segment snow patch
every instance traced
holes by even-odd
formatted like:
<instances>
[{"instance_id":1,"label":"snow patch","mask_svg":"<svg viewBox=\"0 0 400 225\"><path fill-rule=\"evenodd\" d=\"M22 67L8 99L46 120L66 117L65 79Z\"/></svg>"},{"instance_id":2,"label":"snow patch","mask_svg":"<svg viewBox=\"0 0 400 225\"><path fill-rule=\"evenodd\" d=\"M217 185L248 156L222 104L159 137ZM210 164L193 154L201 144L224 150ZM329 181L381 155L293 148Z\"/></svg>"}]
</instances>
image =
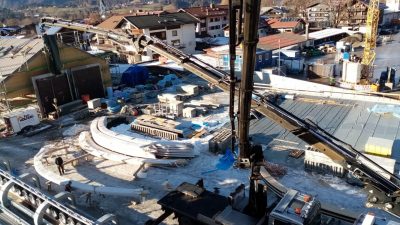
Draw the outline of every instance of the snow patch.
<instances>
[{"instance_id":1,"label":"snow patch","mask_svg":"<svg viewBox=\"0 0 400 225\"><path fill-rule=\"evenodd\" d=\"M79 134L80 133L84 131L88 131L89 130L89 126L81 124L76 124L71 127L67 129L63 132L63 136L66 137L74 136Z\"/></svg>"}]
</instances>

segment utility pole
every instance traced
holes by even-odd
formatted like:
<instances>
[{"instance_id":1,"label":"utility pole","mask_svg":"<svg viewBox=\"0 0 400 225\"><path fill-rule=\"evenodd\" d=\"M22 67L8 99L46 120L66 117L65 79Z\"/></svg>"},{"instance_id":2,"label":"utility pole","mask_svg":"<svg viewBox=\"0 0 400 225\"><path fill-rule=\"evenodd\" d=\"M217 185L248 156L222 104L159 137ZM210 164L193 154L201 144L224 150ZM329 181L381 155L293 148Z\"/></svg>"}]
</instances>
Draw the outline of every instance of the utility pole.
<instances>
[{"instance_id":1,"label":"utility pole","mask_svg":"<svg viewBox=\"0 0 400 225\"><path fill-rule=\"evenodd\" d=\"M279 54L278 57L278 73L280 77L281 74L281 51L280 44L280 40L279 38L278 43Z\"/></svg>"},{"instance_id":2,"label":"utility pole","mask_svg":"<svg viewBox=\"0 0 400 225\"><path fill-rule=\"evenodd\" d=\"M259 1L249 0L244 0L243 11L244 9L244 24L243 55L242 75L239 93L239 100L241 103L239 106L239 149L240 153L238 159L239 165L249 165L250 149L249 134L250 114L253 86L254 84L253 79L255 67L256 51L258 40L258 28L260 9Z\"/></svg>"}]
</instances>

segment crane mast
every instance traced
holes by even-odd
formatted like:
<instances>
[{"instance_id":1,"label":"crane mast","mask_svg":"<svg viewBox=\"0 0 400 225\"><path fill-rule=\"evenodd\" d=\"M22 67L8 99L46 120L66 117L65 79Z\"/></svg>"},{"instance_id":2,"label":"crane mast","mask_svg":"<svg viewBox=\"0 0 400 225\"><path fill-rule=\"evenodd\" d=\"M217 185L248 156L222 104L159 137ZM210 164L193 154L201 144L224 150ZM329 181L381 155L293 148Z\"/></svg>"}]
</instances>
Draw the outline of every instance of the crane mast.
<instances>
[{"instance_id":1,"label":"crane mast","mask_svg":"<svg viewBox=\"0 0 400 225\"><path fill-rule=\"evenodd\" d=\"M375 57L375 52L377 36L379 20L379 0L370 0L368 8L366 25L365 44L362 61L362 64L366 66L367 68L367 73L364 73L364 75L370 75L373 64Z\"/></svg>"}]
</instances>

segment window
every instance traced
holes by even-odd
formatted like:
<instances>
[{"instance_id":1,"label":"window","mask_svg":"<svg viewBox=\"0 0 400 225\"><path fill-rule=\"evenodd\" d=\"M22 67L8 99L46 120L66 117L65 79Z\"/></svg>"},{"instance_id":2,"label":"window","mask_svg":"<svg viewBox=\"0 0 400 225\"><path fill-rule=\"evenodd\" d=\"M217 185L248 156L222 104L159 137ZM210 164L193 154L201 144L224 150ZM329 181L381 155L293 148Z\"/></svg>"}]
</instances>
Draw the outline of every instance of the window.
<instances>
[{"instance_id":1,"label":"window","mask_svg":"<svg viewBox=\"0 0 400 225\"><path fill-rule=\"evenodd\" d=\"M172 30L172 36L178 36L178 34L177 30Z\"/></svg>"},{"instance_id":2,"label":"window","mask_svg":"<svg viewBox=\"0 0 400 225\"><path fill-rule=\"evenodd\" d=\"M226 21L227 19L226 15L225 17L224 15L223 20Z\"/></svg>"},{"instance_id":3,"label":"window","mask_svg":"<svg viewBox=\"0 0 400 225\"><path fill-rule=\"evenodd\" d=\"M258 59L260 63L261 61L262 63L263 57L262 55L258 55Z\"/></svg>"},{"instance_id":4,"label":"window","mask_svg":"<svg viewBox=\"0 0 400 225\"><path fill-rule=\"evenodd\" d=\"M210 22L214 22L214 18L210 18Z\"/></svg>"},{"instance_id":5,"label":"window","mask_svg":"<svg viewBox=\"0 0 400 225\"><path fill-rule=\"evenodd\" d=\"M180 40L172 40L171 42L173 46L180 46Z\"/></svg>"},{"instance_id":6,"label":"window","mask_svg":"<svg viewBox=\"0 0 400 225\"><path fill-rule=\"evenodd\" d=\"M150 33L150 36L152 36L162 40L166 40L166 32L164 31L160 31L162 32L156 32Z\"/></svg>"},{"instance_id":7,"label":"window","mask_svg":"<svg viewBox=\"0 0 400 225\"><path fill-rule=\"evenodd\" d=\"M216 22L220 21L220 17L215 17L217 18L214 18L215 23Z\"/></svg>"}]
</instances>

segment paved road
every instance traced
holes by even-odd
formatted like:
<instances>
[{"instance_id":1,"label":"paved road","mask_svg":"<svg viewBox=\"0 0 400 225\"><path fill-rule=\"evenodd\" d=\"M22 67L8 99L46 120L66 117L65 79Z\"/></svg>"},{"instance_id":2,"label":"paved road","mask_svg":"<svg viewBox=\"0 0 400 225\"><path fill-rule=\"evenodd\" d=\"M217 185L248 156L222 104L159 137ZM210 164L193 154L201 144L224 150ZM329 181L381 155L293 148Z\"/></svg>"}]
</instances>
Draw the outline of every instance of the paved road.
<instances>
[{"instance_id":1,"label":"paved road","mask_svg":"<svg viewBox=\"0 0 400 225\"><path fill-rule=\"evenodd\" d=\"M397 35L392 35L392 41L389 43L378 46L376 50L376 59L374 65L375 66L374 73L374 78L378 80L382 71L386 71L386 67L389 66L396 66L400 68L400 59L399 55L400 49L400 31ZM397 72L397 77L399 77L400 73L400 71Z\"/></svg>"}]
</instances>

